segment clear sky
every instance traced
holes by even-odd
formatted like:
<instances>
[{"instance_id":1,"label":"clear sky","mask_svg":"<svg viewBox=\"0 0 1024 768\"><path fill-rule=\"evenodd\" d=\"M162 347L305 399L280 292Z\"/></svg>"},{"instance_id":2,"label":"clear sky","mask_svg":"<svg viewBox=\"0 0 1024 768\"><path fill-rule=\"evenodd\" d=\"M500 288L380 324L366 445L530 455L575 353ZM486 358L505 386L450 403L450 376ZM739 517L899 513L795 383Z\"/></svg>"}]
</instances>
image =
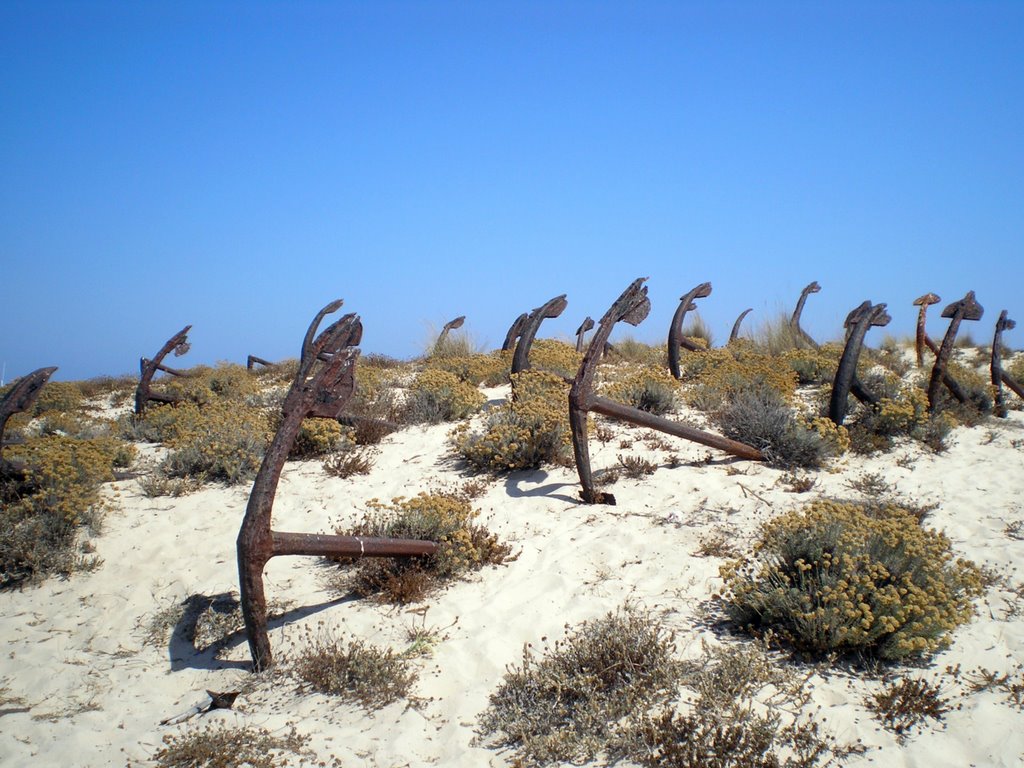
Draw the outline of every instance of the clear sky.
<instances>
[{"instance_id":1,"label":"clear sky","mask_svg":"<svg viewBox=\"0 0 1024 768\"><path fill-rule=\"evenodd\" d=\"M178 365L296 356L307 324L319 308L336 297L364 319L363 350L407 357L421 352L428 329L464 313L468 333L483 346L498 347L515 316L566 292L569 308L540 335L569 337L587 314L597 319L633 278L648 275L653 312L632 335L662 341L681 295L703 280L714 285L700 312L721 343L741 310L752 307L745 329L793 307L802 286L816 279L824 289L808 301L803 326L819 339L838 337L845 314L864 299L888 303L894 335L913 331L916 297L931 290L950 303L972 288L986 311L971 335L988 341L1000 309L1024 322L1024 2L166 2L4 2L0 3L0 363L8 380L45 365L60 365L56 379L131 372L185 324L192 324L192 350ZM929 331L940 336L946 327L934 309ZM1010 346L1024 345L1024 330L1007 334Z\"/></svg>"}]
</instances>

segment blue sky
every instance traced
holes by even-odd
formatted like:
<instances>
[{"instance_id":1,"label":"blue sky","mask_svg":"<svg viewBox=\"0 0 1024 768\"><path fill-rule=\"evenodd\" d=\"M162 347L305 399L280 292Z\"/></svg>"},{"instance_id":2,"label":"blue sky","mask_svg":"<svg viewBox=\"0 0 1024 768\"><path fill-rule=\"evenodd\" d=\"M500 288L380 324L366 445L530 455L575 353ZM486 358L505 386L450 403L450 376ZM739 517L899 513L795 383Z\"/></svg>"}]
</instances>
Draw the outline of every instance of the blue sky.
<instances>
[{"instance_id":1,"label":"blue sky","mask_svg":"<svg viewBox=\"0 0 1024 768\"><path fill-rule=\"evenodd\" d=\"M752 307L745 329L792 308L802 286L816 279L824 289L808 301L803 325L819 339L835 338L848 311L865 299L889 303L893 334L911 333L916 316L911 300L930 290L949 303L973 288L986 312L971 334L989 340L1000 309L1024 319L1024 3L468 2L133 3L4 1L0 8L0 357L7 380L45 365L59 365L58 379L130 372L183 325L192 324L192 350L179 365L296 356L307 322L322 305L339 296L364 319L363 349L407 358L421 351L429 328L464 313L467 332L482 345L497 347L515 316L565 292L570 304L560 319L545 323L541 336L570 335L586 315L598 318L633 278L648 275L653 312L632 335L662 341L681 295L704 280L715 286L700 312L721 343L741 310ZM945 327L935 311L928 329L940 336Z\"/></svg>"}]
</instances>

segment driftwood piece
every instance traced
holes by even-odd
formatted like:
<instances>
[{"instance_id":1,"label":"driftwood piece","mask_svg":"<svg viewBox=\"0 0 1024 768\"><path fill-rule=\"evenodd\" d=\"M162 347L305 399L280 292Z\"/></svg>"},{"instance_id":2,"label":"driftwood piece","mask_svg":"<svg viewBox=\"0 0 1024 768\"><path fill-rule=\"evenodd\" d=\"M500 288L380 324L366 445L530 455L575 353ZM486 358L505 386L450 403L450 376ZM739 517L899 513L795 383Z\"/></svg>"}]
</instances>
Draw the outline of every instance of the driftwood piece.
<instances>
[{"instance_id":1,"label":"driftwood piece","mask_svg":"<svg viewBox=\"0 0 1024 768\"><path fill-rule=\"evenodd\" d=\"M1008 387L1019 397L1024 398L1024 390L1019 383L1002 368L1002 335L1004 331L1013 329L1016 325L1015 321L1008 318L1008 310L1002 310L996 324L992 346L990 369L994 398L994 412L998 417L1005 418L1008 414L1003 388L1004 384Z\"/></svg>"},{"instance_id":2,"label":"driftwood piece","mask_svg":"<svg viewBox=\"0 0 1024 768\"><path fill-rule=\"evenodd\" d=\"M929 348L934 354L938 355L938 347L928 336L926 330L926 315L928 306L938 303L942 299L935 294L929 292L914 300L913 304L919 308L915 337L915 346L918 368L923 367L925 347Z\"/></svg>"},{"instance_id":3,"label":"driftwood piece","mask_svg":"<svg viewBox=\"0 0 1024 768\"><path fill-rule=\"evenodd\" d=\"M739 333L742 322L747 315L752 311L752 308L747 308L738 316L732 328L729 339L729 344L735 341L739 338Z\"/></svg>"},{"instance_id":4,"label":"driftwood piece","mask_svg":"<svg viewBox=\"0 0 1024 768\"><path fill-rule=\"evenodd\" d=\"M281 424L266 451L264 459L255 479L237 541L241 604L254 669L260 672L273 664L267 629L267 610L262 575L266 563L274 556L295 555L334 557L394 557L430 555L438 550L435 542L350 536L284 533L271 530L272 508L281 472L303 420L310 416L336 417L354 391L354 370L362 328L359 318L353 314L346 315L316 336L316 332L323 317L338 310L342 304L339 299L323 308L313 320L305 337L298 371L283 404Z\"/></svg>"},{"instance_id":5,"label":"driftwood piece","mask_svg":"<svg viewBox=\"0 0 1024 768\"><path fill-rule=\"evenodd\" d=\"M37 399L43 387L58 367L44 367L36 370L19 379L0 401L0 474L18 470L16 465L3 459L4 435L8 421L14 414L24 412L31 408Z\"/></svg>"},{"instance_id":6,"label":"driftwood piece","mask_svg":"<svg viewBox=\"0 0 1024 768\"><path fill-rule=\"evenodd\" d=\"M685 348L691 351L704 351L704 349L682 334L685 316L688 312L696 309L695 299L708 297L712 291L712 283L706 282L698 285L689 292L683 295L671 321L668 339L668 349L669 367L672 374L676 379L681 379L680 362L680 349Z\"/></svg>"},{"instance_id":7,"label":"driftwood piece","mask_svg":"<svg viewBox=\"0 0 1024 768\"><path fill-rule=\"evenodd\" d=\"M567 306L566 293L553 298L530 313L522 328L513 356L510 373L514 374L530 368L529 354L533 342L543 320L558 317Z\"/></svg>"},{"instance_id":8,"label":"driftwood piece","mask_svg":"<svg viewBox=\"0 0 1024 768\"><path fill-rule=\"evenodd\" d=\"M941 385L945 385L959 402L966 401L966 392L948 375L947 368L960 324L963 320L974 321L980 320L983 315L983 307L976 301L974 291L968 291L964 298L948 305L942 312L942 317L950 319L950 323L938 352L932 370L928 390L928 410L933 413L937 406Z\"/></svg>"},{"instance_id":9,"label":"driftwood piece","mask_svg":"<svg viewBox=\"0 0 1024 768\"><path fill-rule=\"evenodd\" d=\"M807 333L801 328L800 321L807 298L809 294L820 292L821 286L815 281L813 281L802 290L794 311L790 319L789 324L796 339L804 342L815 348L819 347L818 343Z\"/></svg>"},{"instance_id":10,"label":"driftwood piece","mask_svg":"<svg viewBox=\"0 0 1024 768\"><path fill-rule=\"evenodd\" d=\"M187 339L187 335L192 326L188 325L168 340L152 360L144 357L140 359L140 380L136 390L135 405L135 415L142 415L147 405L151 401L168 403L176 400L164 394L151 392L152 379L159 370L175 376L183 376L183 372L163 365L164 358L173 350L175 357L180 357L189 351L190 345Z\"/></svg>"},{"instance_id":11,"label":"driftwood piece","mask_svg":"<svg viewBox=\"0 0 1024 768\"><path fill-rule=\"evenodd\" d=\"M645 319L651 309L644 282L648 278L638 278L619 297L601 319L571 387L569 395L569 418L572 434L575 461L582 486L581 497L584 503L615 504L613 494L596 491L590 464L587 428L587 413L591 411L679 437L722 450L742 458L761 461L763 454L753 447L639 410L596 395L593 390L594 379L603 348L615 324L621 321L636 326Z\"/></svg>"},{"instance_id":12,"label":"driftwood piece","mask_svg":"<svg viewBox=\"0 0 1024 768\"><path fill-rule=\"evenodd\" d=\"M436 350L440 349L446 340L449 333L452 330L460 328L464 324L465 316L459 316L444 325L434 345L434 349Z\"/></svg>"},{"instance_id":13,"label":"driftwood piece","mask_svg":"<svg viewBox=\"0 0 1024 768\"><path fill-rule=\"evenodd\" d=\"M595 324L591 317L587 316L576 332L576 352L581 354L584 350L585 334L594 328Z\"/></svg>"},{"instance_id":14,"label":"driftwood piece","mask_svg":"<svg viewBox=\"0 0 1024 768\"><path fill-rule=\"evenodd\" d=\"M847 340L835 376L829 408L829 418L837 425L842 425L846 415L848 406L848 398L852 391L860 400L873 404L878 400L857 380L856 369L866 333L872 327L886 326L892 320L886 312L886 304L872 305L870 301L866 301L849 313L845 323L847 330Z\"/></svg>"}]
</instances>

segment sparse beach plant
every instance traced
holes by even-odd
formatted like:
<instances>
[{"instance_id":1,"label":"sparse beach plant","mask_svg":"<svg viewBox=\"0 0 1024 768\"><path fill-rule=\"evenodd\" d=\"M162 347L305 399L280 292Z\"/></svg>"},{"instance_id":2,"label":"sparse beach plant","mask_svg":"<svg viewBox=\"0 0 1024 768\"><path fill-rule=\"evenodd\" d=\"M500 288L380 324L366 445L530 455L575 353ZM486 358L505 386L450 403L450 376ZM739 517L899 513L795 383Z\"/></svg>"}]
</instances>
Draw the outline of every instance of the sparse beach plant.
<instances>
[{"instance_id":1,"label":"sparse beach plant","mask_svg":"<svg viewBox=\"0 0 1024 768\"><path fill-rule=\"evenodd\" d=\"M323 462L324 470L330 475L344 479L357 475L367 474L371 471L376 453L375 449L363 446L345 446L325 458Z\"/></svg>"},{"instance_id":2,"label":"sparse beach plant","mask_svg":"<svg viewBox=\"0 0 1024 768\"><path fill-rule=\"evenodd\" d=\"M798 649L814 654L851 652L888 660L925 656L949 644L951 631L973 617L972 599L982 592L980 569L968 561L954 558L948 539L940 533L922 527L915 516L900 507L819 500L801 510L782 515L763 526L751 557L734 561L722 569L727 613L736 625L754 632L772 631Z\"/></svg>"},{"instance_id":3,"label":"sparse beach plant","mask_svg":"<svg viewBox=\"0 0 1024 768\"><path fill-rule=\"evenodd\" d=\"M911 730L922 725L928 720L941 721L944 715L953 709L948 697L943 695L941 685L916 677L902 677L895 679L886 680L881 689L873 692L865 698L865 705L885 728L893 732L901 740L906 738Z\"/></svg>"},{"instance_id":4,"label":"sparse beach plant","mask_svg":"<svg viewBox=\"0 0 1024 768\"><path fill-rule=\"evenodd\" d=\"M681 667L674 657L674 636L651 613L628 606L570 629L564 637L539 655L530 644L524 646L521 665L510 667L479 720L478 727L481 742L492 747L508 747L514 751L521 766L539 766L562 762L582 763L607 750L620 729L620 721L637 712L668 701L675 693Z\"/></svg>"},{"instance_id":5,"label":"sparse beach plant","mask_svg":"<svg viewBox=\"0 0 1024 768\"><path fill-rule=\"evenodd\" d=\"M153 763L159 768L279 768L292 765L295 758L313 758L313 753L306 748L310 737L299 734L293 726L285 735L275 734L264 728L233 725L226 723L215 723L190 728L180 733L166 734L162 740L162 745L152 756Z\"/></svg>"}]
</instances>

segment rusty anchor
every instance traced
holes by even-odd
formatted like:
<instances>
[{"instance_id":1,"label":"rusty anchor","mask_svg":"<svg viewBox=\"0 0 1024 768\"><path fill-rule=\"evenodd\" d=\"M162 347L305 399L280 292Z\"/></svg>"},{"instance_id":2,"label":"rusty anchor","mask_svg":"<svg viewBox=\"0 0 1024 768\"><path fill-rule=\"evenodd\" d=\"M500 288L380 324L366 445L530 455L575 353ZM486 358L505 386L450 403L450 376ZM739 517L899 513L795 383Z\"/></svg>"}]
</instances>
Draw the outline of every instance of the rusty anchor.
<instances>
[{"instance_id":1,"label":"rusty anchor","mask_svg":"<svg viewBox=\"0 0 1024 768\"><path fill-rule=\"evenodd\" d=\"M752 310L752 308L747 308L738 316L732 328L729 339L730 344L738 339L741 324L744 319Z\"/></svg>"},{"instance_id":2,"label":"rusty anchor","mask_svg":"<svg viewBox=\"0 0 1024 768\"><path fill-rule=\"evenodd\" d=\"M676 379L681 379L681 373L679 364L680 356L680 348L685 348L691 351L704 351L703 347L699 346L683 334L683 324L686 313L696 309L695 299L708 297L713 290L710 281L700 284L681 297L680 302L673 316L670 327L668 339L668 349L669 367L672 374Z\"/></svg>"},{"instance_id":3,"label":"rusty anchor","mask_svg":"<svg viewBox=\"0 0 1024 768\"><path fill-rule=\"evenodd\" d=\"M434 351L441 350L445 342L450 331L462 327L465 320L465 316L459 316L444 325L434 345Z\"/></svg>"},{"instance_id":4,"label":"rusty anchor","mask_svg":"<svg viewBox=\"0 0 1024 768\"><path fill-rule=\"evenodd\" d=\"M21 474L21 466L12 462L3 459L4 435L8 421L14 414L27 411L31 408L37 399L43 387L58 367L44 367L36 370L24 376L16 382L0 401L0 477Z\"/></svg>"},{"instance_id":5,"label":"rusty anchor","mask_svg":"<svg viewBox=\"0 0 1024 768\"><path fill-rule=\"evenodd\" d=\"M808 295L812 293L819 293L822 287L815 281L813 281L802 290L796 306L789 322L790 327L796 339L805 342L815 348L819 347L816 341L807 333L802 328L800 324L801 317Z\"/></svg>"},{"instance_id":6,"label":"rusty anchor","mask_svg":"<svg viewBox=\"0 0 1024 768\"><path fill-rule=\"evenodd\" d=\"M938 355L938 347L927 335L925 324L927 307L941 301L940 297L933 293L929 292L914 300L913 304L920 307L918 315L915 338L915 346L918 368L923 367L924 347L929 348L934 354Z\"/></svg>"},{"instance_id":7,"label":"rusty anchor","mask_svg":"<svg viewBox=\"0 0 1024 768\"><path fill-rule=\"evenodd\" d=\"M256 364L265 367L272 367L277 364L251 354L247 356L247 370L253 370Z\"/></svg>"},{"instance_id":8,"label":"rusty anchor","mask_svg":"<svg viewBox=\"0 0 1024 768\"><path fill-rule=\"evenodd\" d=\"M566 294L562 294L551 299L541 306L532 310L527 319L523 324L513 356L510 373L515 374L530 368L529 354L533 342L543 320L557 317L563 312L567 305Z\"/></svg>"},{"instance_id":9,"label":"rusty anchor","mask_svg":"<svg viewBox=\"0 0 1024 768\"><path fill-rule=\"evenodd\" d=\"M428 541L278 532L271 529L272 508L283 466L304 419L310 416L337 417L355 389L354 371L362 329L358 315L347 314L316 336L322 318L340 309L342 301L338 300L326 306L316 315L305 336L298 371L282 406L283 419L268 448L254 482L237 540L237 552L240 586L240 599L254 670L258 672L269 668L273 662L267 628L267 609L262 575L266 563L275 556L299 555L327 557L411 557L429 555L437 551L438 543Z\"/></svg>"},{"instance_id":10,"label":"rusty anchor","mask_svg":"<svg viewBox=\"0 0 1024 768\"><path fill-rule=\"evenodd\" d=\"M163 365L164 358L173 351L175 357L181 357L189 351L190 345L186 337L192 326L188 325L168 340L152 360L144 357L140 359L140 380L136 390L135 403L135 415L142 415L147 405L151 401L166 403L176 402L175 398L168 395L151 391L152 380L158 370L173 376L187 376L187 373Z\"/></svg>"},{"instance_id":11,"label":"rusty anchor","mask_svg":"<svg viewBox=\"0 0 1024 768\"><path fill-rule=\"evenodd\" d=\"M942 317L950 319L950 323L936 356L928 385L928 412L934 412L938 405L940 387L944 384L959 402L965 402L968 397L957 382L948 375L947 368L960 324L963 320L974 321L980 320L983 315L983 308L975 299L974 291L968 291L964 298L948 305L942 312Z\"/></svg>"},{"instance_id":12,"label":"rusty anchor","mask_svg":"<svg viewBox=\"0 0 1024 768\"><path fill-rule=\"evenodd\" d=\"M521 334L529 317L529 313L522 313L515 319L509 328L500 351L506 351L511 349Z\"/></svg>"},{"instance_id":13,"label":"rusty anchor","mask_svg":"<svg viewBox=\"0 0 1024 768\"><path fill-rule=\"evenodd\" d=\"M619 297L601 319L569 392L569 419L571 428L575 460L582 487L581 496L584 503L615 504L614 495L595 490L590 463L587 428L587 413L593 411L600 414L659 431L724 451L736 456L752 460L763 460L763 454L753 447L639 410L596 395L593 391L594 379L603 348L615 324L621 321L636 326L646 318L650 310L650 303L644 283L647 278L638 278Z\"/></svg>"},{"instance_id":14,"label":"rusty anchor","mask_svg":"<svg viewBox=\"0 0 1024 768\"><path fill-rule=\"evenodd\" d=\"M1009 388L1019 397L1024 398L1024 388L1008 373L1002 367L1002 333L1007 330L1012 330L1016 325L1015 321L1008 318L1007 310L1003 310L997 320L992 347L990 368L994 399L994 413L1004 419L1008 414L1004 393L1002 387L1004 383Z\"/></svg>"},{"instance_id":15,"label":"rusty anchor","mask_svg":"<svg viewBox=\"0 0 1024 768\"><path fill-rule=\"evenodd\" d=\"M581 353L584 351L584 344L585 334L594 328L595 324L591 317L587 316L576 332L576 352Z\"/></svg>"},{"instance_id":16,"label":"rusty anchor","mask_svg":"<svg viewBox=\"0 0 1024 768\"><path fill-rule=\"evenodd\" d=\"M886 313L886 303L872 305L870 301L865 301L849 313L844 324L847 330L847 338L843 353L840 359L833 385L829 408L829 418L838 426L842 425L847 413L848 399L851 392L860 400L874 406L879 399L868 391L857 378L856 370L866 333L872 327L881 327L888 324L892 318Z\"/></svg>"}]
</instances>

